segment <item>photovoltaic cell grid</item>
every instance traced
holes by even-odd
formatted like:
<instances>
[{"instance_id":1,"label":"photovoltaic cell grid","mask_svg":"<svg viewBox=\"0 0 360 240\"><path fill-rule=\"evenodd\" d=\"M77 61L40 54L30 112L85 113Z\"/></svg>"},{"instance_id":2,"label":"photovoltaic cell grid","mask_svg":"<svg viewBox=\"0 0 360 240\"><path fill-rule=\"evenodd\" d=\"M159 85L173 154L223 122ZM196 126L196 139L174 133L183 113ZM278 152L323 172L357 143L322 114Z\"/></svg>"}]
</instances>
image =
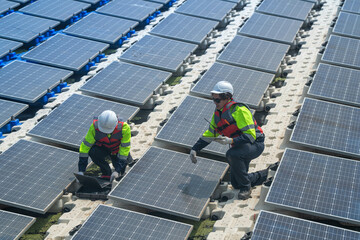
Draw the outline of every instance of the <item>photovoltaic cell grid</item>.
<instances>
[{"instance_id":1,"label":"photovoltaic cell grid","mask_svg":"<svg viewBox=\"0 0 360 240\"><path fill-rule=\"evenodd\" d=\"M64 33L79 37L87 38L88 39L113 44L117 43L121 37L126 35L127 33L138 25L138 22L105 15L92 12L87 16L69 27L63 31Z\"/></svg>"},{"instance_id":2,"label":"photovoltaic cell grid","mask_svg":"<svg viewBox=\"0 0 360 240\"><path fill-rule=\"evenodd\" d=\"M320 63L315 76L308 92L308 95L323 99L337 102L356 106L360 107L360 94L358 90L360 87L360 71L352 69L341 67Z\"/></svg>"},{"instance_id":3,"label":"photovoltaic cell grid","mask_svg":"<svg viewBox=\"0 0 360 240\"><path fill-rule=\"evenodd\" d=\"M44 214L58 198L62 195L63 191L74 179L73 173L77 171L78 153L54 147L24 140L20 140L0 155L0 190L2 194L0 196L0 203L6 205L12 206L30 211Z\"/></svg>"},{"instance_id":4,"label":"photovoltaic cell grid","mask_svg":"<svg viewBox=\"0 0 360 240\"><path fill-rule=\"evenodd\" d=\"M107 67L101 71L94 77L87 82L80 89L81 91L108 98L122 102L134 104L140 106L144 105L158 88L171 77L171 73L153 69L131 64L117 62L113 62Z\"/></svg>"},{"instance_id":5,"label":"photovoltaic cell grid","mask_svg":"<svg viewBox=\"0 0 360 240\"><path fill-rule=\"evenodd\" d=\"M84 239L88 240L97 239L109 239L114 238L119 239L147 239L149 240L154 239L183 240L188 239L192 229L192 225L190 225L165 219L131 211L127 210L104 205L99 205L85 222L80 229L71 240L79 240Z\"/></svg>"},{"instance_id":6,"label":"photovoltaic cell grid","mask_svg":"<svg viewBox=\"0 0 360 240\"><path fill-rule=\"evenodd\" d=\"M200 44L204 41L208 34L212 32L218 24L218 22L206 19L199 18L185 15L173 13L171 14L157 25L150 33L156 35L173 39L192 43L196 44Z\"/></svg>"},{"instance_id":7,"label":"photovoltaic cell grid","mask_svg":"<svg viewBox=\"0 0 360 240\"><path fill-rule=\"evenodd\" d=\"M135 44L129 49L121 55L119 59L123 61L156 68L167 71L172 72L176 72L183 63L184 60L188 58L193 51L195 51L198 46L194 44L187 43L159 37L156 36L146 35Z\"/></svg>"},{"instance_id":8,"label":"photovoltaic cell grid","mask_svg":"<svg viewBox=\"0 0 360 240\"><path fill-rule=\"evenodd\" d=\"M257 218L251 239L254 240L275 240L279 239L286 240L320 239L337 240L356 240L360 238L360 233L353 231L345 229L310 221L288 216L266 211L261 211Z\"/></svg>"},{"instance_id":9,"label":"photovoltaic cell grid","mask_svg":"<svg viewBox=\"0 0 360 240\"><path fill-rule=\"evenodd\" d=\"M175 10L175 12L188 15L193 16L199 17L216 21L223 21L227 14L236 7L235 3L228 2L216 0L188 0Z\"/></svg>"},{"instance_id":10,"label":"photovoltaic cell grid","mask_svg":"<svg viewBox=\"0 0 360 240\"><path fill-rule=\"evenodd\" d=\"M292 44L299 30L303 23L303 21L296 20L273 16L257 13L255 12L245 23L238 32L239 34L263 39L288 44Z\"/></svg>"},{"instance_id":11,"label":"photovoltaic cell grid","mask_svg":"<svg viewBox=\"0 0 360 240\"><path fill-rule=\"evenodd\" d=\"M272 15L276 15L280 17L285 17L298 20L305 21L314 5L313 3L302 1L294 0L296 1L282 0L264 0L261 4L255 11L259 12Z\"/></svg>"},{"instance_id":12,"label":"photovoltaic cell grid","mask_svg":"<svg viewBox=\"0 0 360 240\"><path fill-rule=\"evenodd\" d=\"M72 75L71 71L40 65L27 62L19 61L14 61L4 67L0 72L1 85L0 92L0 96L12 100L17 100L22 102L33 103L46 94L48 89L52 89Z\"/></svg>"},{"instance_id":13,"label":"photovoltaic cell grid","mask_svg":"<svg viewBox=\"0 0 360 240\"><path fill-rule=\"evenodd\" d=\"M38 0L22 8L18 11L32 15L46 18L56 20L61 22L65 22L72 18L73 16L78 14L82 11L90 7L91 5L86 3L70 0Z\"/></svg>"},{"instance_id":14,"label":"photovoltaic cell grid","mask_svg":"<svg viewBox=\"0 0 360 240\"><path fill-rule=\"evenodd\" d=\"M198 96L209 98L212 98L210 93L216 83L221 79L230 82L234 87L234 98L236 101L245 103L249 106L253 108L257 108L261 101L265 92L274 78L274 74L265 73L253 70L237 67L215 62L210 69L206 72L195 86L191 89L191 93Z\"/></svg>"},{"instance_id":15,"label":"photovoltaic cell grid","mask_svg":"<svg viewBox=\"0 0 360 240\"><path fill-rule=\"evenodd\" d=\"M36 219L35 218L19 214L0 210L0 239L5 240L10 240L19 239L26 230L34 223Z\"/></svg>"},{"instance_id":16,"label":"photovoltaic cell grid","mask_svg":"<svg viewBox=\"0 0 360 240\"><path fill-rule=\"evenodd\" d=\"M343 105L307 98L305 99L290 140L293 142L305 145L313 148L322 149L329 152L334 152L349 156L360 157L360 131L356 131L360 128L359 118L360 120L360 109Z\"/></svg>"},{"instance_id":17,"label":"photovoltaic cell grid","mask_svg":"<svg viewBox=\"0 0 360 240\"><path fill-rule=\"evenodd\" d=\"M28 108L28 105L0 99L0 128L2 127L10 121L12 117L15 117L21 113Z\"/></svg>"},{"instance_id":18,"label":"photovoltaic cell grid","mask_svg":"<svg viewBox=\"0 0 360 240\"><path fill-rule=\"evenodd\" d=\"M359 207L360 195L360 162L353 160L291 149L287 149L285 152L270 188L265 202L275 205L280 208L284 208L304 213L356 224L359 225L360 221Z\"/></svg>"},{"instance_id":19,"label":"photovoltaic cell grid","mask_svg":"<svg viewBox=\"0 0 360 240\"><path fill-rule=\"evenodd\" d=\"M223 52L218 56L217 61L233 65L245 67L257 70L264 71L271 73L277 73L281 63L289 49L289 45L278 43L257 39L247 37L243 36L235 36L235 38L228 44Z\"/></svg>"},{"instance_id":20,"label":"photovoltaic cell grid","mask_svg":"<svg viewBox=\"0 0 360 240\"><path fill-rule=\"evenodd\" d=\"M93 121L94 117L98 117L104 110L111 110L115 112L122 121L126 121L131 118L137 113L139 109L135 107L86 96L74 94L58 107L54 110L44 119L33 128L28 134L28 135L72 147L77 148L79 147Z\"/></svg>"},{"instance_id":21,"label":"photovoltaic cell grid","mask_svg":"<svg viewBox=\"0 0 360 240\"><path fill-rule=\"evenodd\" d=\"M6 12L19 6L20 4L18 3L5 0L0 0L0 14L2 14Z\"/></svg>"},{"instance_id":22,"label":"photovoltaic cell grid","mask_svg":"<svg viewBox=\"0 0 360 240\"><path fill-rule=\"evenodd\" d=\"M199 157L197 165L190 162L188 154L185 154L159 148L151 147L137 163L132 168L113 190L109 194L110 198L119 200L136 205L155 210L195 220L199 220L220 180L224 175L228 167L227 163L212 160Z\"/></svg>"},{"instance_id":23,"label":"photovoltaic cell grid","mask_svg":"<svg viewBox=\"0 0 360 240\"><path fill-rule=\"evenodd\" d=\"M25 43L28 43L33 40L40 35L57 26L60 23L57 21L46 19L14 12L14 13L8 15L0 19L0 37Z\"/></svg>"},{"instance_id":24,"label":"photovoltaic cell grid","mask_svg":"<svg viewBox=\"0 0 360 240\"><path fill-rule=\"evenodd\" d=\"M335 34L340 35L344 35L349 37L360 38L360 16L359 14L355 14L344 12L340 12L334 28L332 33Z\"/></svg>"},{"instance_id":25,"label":"photovoltaic cell grid","mask_svg":"<svg viewBox=\"0 0 360 240\"><path fill-rule=\"evenodd\" d=\"M17 49L23 45L22 43L10 40L4 39L0 39L0 58L4 57L5 56L9 53L16 50Z\"/></svg>"},{"instance_id":26,"label":"photovoltaic cell grid","mask_svg":"<svg viewBox=\"0 0 360 240\"><path fill-rule=\"evenodd\" d=\"M110 45L103 43L101 43L94 41L80 38L62 34L58 34L44 42L40 45L31 50L22 56L22 58L33 62L40 63L46 65L63 68L74 71L78 71L99 54L106 49Z\"/></svg>"},{"instance_id":27,"label":"photovoltaic cell grid","mask_svg":"<svg viewBox=\"0 0 360 240\"><path fill-rule=\"evenodd\" d=\"M360 14L360 2L357 0L346 0L343 5L341 10L343 11L355 13Z\"/></svg>"}]
</instances>

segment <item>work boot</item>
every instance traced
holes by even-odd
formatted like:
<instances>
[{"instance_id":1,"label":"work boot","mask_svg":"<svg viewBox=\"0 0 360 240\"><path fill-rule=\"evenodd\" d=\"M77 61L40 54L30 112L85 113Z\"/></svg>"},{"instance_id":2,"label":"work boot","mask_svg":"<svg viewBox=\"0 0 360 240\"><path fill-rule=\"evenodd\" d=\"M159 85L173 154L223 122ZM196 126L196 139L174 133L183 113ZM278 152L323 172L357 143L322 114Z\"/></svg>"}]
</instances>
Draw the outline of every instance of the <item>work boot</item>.
<instances>
[{"instance_id":1,"label":"work boot","mask_svg":"<svg viewBox=\"0 0 360 240\"><path fill-rule=\"evenodd\" d=\"M238 199L243 200L247 200L245 199L251 198L251 190L240 190L240 192L238 194Z\"/></svg>"}]
</instances>

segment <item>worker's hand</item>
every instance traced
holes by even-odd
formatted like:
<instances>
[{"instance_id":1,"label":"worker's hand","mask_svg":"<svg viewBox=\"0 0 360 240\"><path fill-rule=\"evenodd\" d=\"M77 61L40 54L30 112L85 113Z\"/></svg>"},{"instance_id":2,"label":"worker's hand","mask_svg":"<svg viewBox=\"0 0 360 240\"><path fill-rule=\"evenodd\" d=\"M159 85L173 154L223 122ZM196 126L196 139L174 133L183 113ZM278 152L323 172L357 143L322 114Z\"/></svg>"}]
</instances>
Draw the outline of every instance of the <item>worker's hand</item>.
<instances>
[{"instance_id":1,"label":"worker's hand","mask_svg":"<svg viewBox=\"0 0 360 240\"><path fill-rule=\"evenodd\" d=\"M220 136L215 139L213 140L223 145L231 144L233 143L233 139L225 136Z\"/></svg>"},{"instance_id":2,"label":"worker's hand","mask_svg":"<svg viewBox=\"0 0 360 240\"><path fill-rule=\"evenodd\" d=\"M119 173L115 171L114 171L111 176L110 179L111 184L114 180L115 179L119 177Z\"/></svg>"},{"instance_id":3,"label":"worker's hand","mask_svg":"<svg viewBox=\"0 0 360 240\"><path fill-rule=\"evenodd\" d=\"M192 163L196 164L197 162L197 160L196 155L197 155L195 150L191 150L190 154L190 158L192 162Z\"/></svg>"}]
</instances>

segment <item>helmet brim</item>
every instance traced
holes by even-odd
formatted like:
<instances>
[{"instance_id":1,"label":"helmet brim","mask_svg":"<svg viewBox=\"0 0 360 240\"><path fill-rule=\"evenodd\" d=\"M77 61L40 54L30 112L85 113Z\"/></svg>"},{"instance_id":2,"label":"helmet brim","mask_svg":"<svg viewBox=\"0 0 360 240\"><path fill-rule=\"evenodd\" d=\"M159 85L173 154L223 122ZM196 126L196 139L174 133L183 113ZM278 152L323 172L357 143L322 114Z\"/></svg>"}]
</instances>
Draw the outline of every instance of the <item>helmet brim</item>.
<instances>
[{"instance_id":1,"label":"helmet brim","mask_svg":"<svg viewBox=\"0 0 360 240\"><path fill-rule=\"evenodd\" d=\"M222 92L213 90L212 89L211 93L218 94L222 94Z\"/></svg>"},{"instance_id":2,"label":"helmet brim","mask_svg":"<svg viewBox=\"0 0 360 240\"><path fill-rule=\"evenodd\" d=\"M100 131L107 134L111 134L114 130L116 127L116 126L113 128L105 128L99 125L100 126L98 126Z\"/></svg>"}]
</instances>

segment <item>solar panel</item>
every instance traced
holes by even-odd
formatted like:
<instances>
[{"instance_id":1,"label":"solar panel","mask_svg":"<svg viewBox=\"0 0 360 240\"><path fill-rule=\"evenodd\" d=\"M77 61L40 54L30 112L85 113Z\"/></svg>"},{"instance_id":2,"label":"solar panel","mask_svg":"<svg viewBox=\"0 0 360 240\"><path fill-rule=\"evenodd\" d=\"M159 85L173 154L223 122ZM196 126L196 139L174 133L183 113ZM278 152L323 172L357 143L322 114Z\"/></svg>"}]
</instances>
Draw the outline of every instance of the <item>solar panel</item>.
<instances>
[{"instance_id":1,"label":"solar panel","mask_svg":"<svg viewBox=\"0 0 360 240\"><path fill-rule=\"evenodd\" d=\"M308 146L312 148L322 149L329 152L334 152L349 156L360 157L360 142L356 140L360 138L360 132L356 131L360 126L359 120L360 118L360 108L352 107L328 102L307 98L305 99L298 118L290 140L293 142Z\"/></svg>"},{"instance_id":2,"label":"solar panel","mask_svg":"<svg viewBox=\"0 0 360 240\"><path fill-rule=\"evenodd\" d=\"M1 85L0 92L0 96L8 99L22 101L20 102L34 103L40 98L46 94L48 89L52 89L72 75L71 71L40 65L27 62L18 61L14 61L4 67L0 72Z\"/></svg>"},{"instance_id":3,"label":"solar panel","mask_svg":"<svg viewBox=\"0 0 360 240\"><path fill-rule=\"evenodd\" d=\"M11 40L4 39L0 39L0 58L4 57L9 53L16 50L17 49L23 45L22 43L13 41Z\"/></svg>"},{"instance_id":4,"label":"solar panel","mask_svg":"<svg viewBox=\"0 0 360 240\"><path fill-rule=\"evenodd\" d=\"M217 61L237 66L245 67L253 69L267 72L272 73L277 73L281 63L289 49L289 45L278 43L257 39L247 37L243 36L235 36L235 38L228 44L223 52L218 56Z\"/></svg>"},{"instance_id":5,"label":"solar panel","mask_svg":"<svg viewBox=\"0 0 360 240\"><path fill-rule=\"evenodd\" d=\"M69 186L74 179L73 173L77 171L78 153L71 151L25 140L20 140L0 155L0 188L1 192L0 199L1 204L7 205L43 214L47 212L52 205L62 194L64 189Z\"/></svg>"},{"instance_id":6,"label":"solar panel","mask_svg":"<svg viewBox=\"0 0 360 240\"><path fill-rule=\"evenodd\" d=\"M206 19L203 19L195 17L173 13L171 14L157 25L150 33L156 35L173 39L192 43L197 44L201 44L205 39L215 28L218 24L218 22Z\"/></svg>"},{"instance_id":7,"label":"solar panel","mask_svg":"<svg viewBox=\"0 0 360 240\"><path fill-rule=\"evenodd\" d=\"M130 119L137 113L139 109L135 107L86 96L74 94L58 107L54 110L31 130L29 131L28 135L72 147L77 148L79 147L89 128L92 123L92 120L106 110L112 110L124 121Z\"/></svg>"},{"instance_id":8,"label":"solar panel","mask_svg":"<svg viewBox=\"0 0 360 240\"><path fill-rule=\"evenodd\" d=\"M342 66L355 68L360 70L360 39L355 39L346 37L342 37L334 35L331 35L321 60L326 63L328 63Z\"/></svg>"},{"instance_id":9,"label":"solar panel","mask_svg":"<svg viewBox=\"0 0 360 240\"><path fill-rule=\"evenodd\" d=\"M5 0L0 0L0 14L6 13L6 12L19 6L20 4L18 3Z\"/></svg>"},{"instance_id":10,"label":"solar panel","mask_svg":"<svg viewBox=\"0 0 360 240\"><path fill-rule=\"evenodd\" d=\"M355 13L360 14L360 2L356 0L346 0L343 5L341 10L343 11Z\"/></svg>"},{"instance_id":11,"label":"solar panel","mask_svg":"<svg viewBox=\"0 0 360 240\"><path fill-rule=\"evenodd\" d=\"M18 11L28 14L55 20L62 22L65 22L69 20L74 16L78 14L82 11L90 7L91 5L86 3L70 0L38 0L22 8Z\"/></svg>"},{"instance_id":12,"label":"solar panel","mask_svg":"<svg viewBox=\"0 0 360 240\"><path fill-rule=\"evenodd\" d=\"M354 231L310 221L266 211L261 211L257 218L251 239L254 240L273 240L277 239L288 240L318 239L339 240L355 240L360 238L360 233Z\"/></svg>"},{"instance_id":13,"label":"solar panel","mask_svg":"<svg viewBox=\"0 0 360 240\"><path fill-rule=\"evenodd\" d=\"M131 46L132 47L122 54L119 59L123 61L137 64L160 69L171 72L176 72L187 58L191 55L192 52L196 50L197 45L182 42L150 35L146 35L135 44Z\"/></svg>"},{"instance_id":14,"label":"solar panel","mask_svg":"<svg viewBox=\"0 0 360 240\"><path fill-rule=\"evenodd\" d=\"M191 93L195 95L203 97L210 98L211 96L210 92L215 84L219 81L219 79L230 82L234 87L234 100L245 103L253 108L257 108L262 100L263 96L273 79L275 75L256 71L215 62L209 70L205 73L197 84L191 89Z\"/></svg>"},{"instance_id":15,"label":"solar panel","mask_svg":"<svg viewBox=\"0 0 360 240\"><path fill-rule=\"evenodd\" d=\"M0 19L0 37L25 43L29 43L30 42L40 35L44 34L44 33L53 28L59 24L59 22L52 20L37 17L23 14L16 12L8 15Z\"/></svg>"},{"instance_id":16,"label":"solar panel","mask_svg":"<svg viewBox=\"0 0 360 240\"><path fill-rule=\"evenodd\" d=\"M5 240L15 240L20 238L30 226L34 223L36 219L35 218L19 214L0 210L0 239Z\"/></svg>"},{"instance_id":17,"label":"solar panel","mask_svg":"<svg viewBox=\"0 0 360 240\"><path fill-rule=\"evenodd\" d=\"M198 162L196 165L190 162L189 155L159 148L151 147L109 194L109 198L155 210L199 221L207 205L211 196L219 183L219 181L224 175L228 167L227 163L212 160L204 158L198 158Z\"/></svg>"},{"instance_id":18,"label":"solar panel","mask_svg":"<svg viewBox=\"0 0 360 240\"><path fill-rule=\"evenodd\" d=\"M245 23L238 32L239 34L263 39L283 43L288 44L292 44L296 36L296 35L303 23L303 21L296 20L279 17L262 14L255 12Z\"/></svg>"},{"instance_id":19,"label":"solar panel","mask_svg":"<svg viewBox=\"0 0 360 240\"><path fill-rule=\"evenodd\" d=\"M90 60L94 59L97 55L110 46L104 43L101 43L89 40L62 34L58 34L44 42L40 45L31 50L23 55L22 58L30 61L47 65L63 68L74 71L78 71L87 64Z\"/></svg>"},{"instance_id":20,"label":"solar panel","mask_svg":"<svg viewBox=\"0 0 360 240\"><path fill-rule=\"evenodd\" d=\"M21 113L28 108L28 105L0 99L0 128L2 127L10 121L12 117L15 117Z\"/></svg>"},{"instance_id":21,"label":"solar panel","mask_svg":"<svg viewBox=\"0 0 360 240\"><path fill-rule=\"evenodd\" d=\"M295 0L291 1L287 0L264 0L259 7L257 7L256 11L259 12L272 15L294 19L298 20L305 21L314 5L313 3L302 1Z\"/></svg>"},{"instance_id":22,"label":"solar panel","mask_svg":"<svg viewBox=\"0 0 360 240\"><path fill-rule=\"evenodd\" d=\"M199 17L216 21L223 21L227 14L236 7L235 3L228 2L216 0L188 0L175 10L175 12L187 15Z\"/></svg>"},{"instance_id":23,"label":"solar panel","mask_svg":"<svg viewBox=\"0 0 360 240\"><path fill-rule=\"evenodd\" d=\"M89 239L87 240L98 239L109 239L113 238L130 239L155 239L186 240L190 234L192 229L191 225L186 224L148 215L127 210L104 205L99 205L85 222L80 229L71 240Z\"/></svg>"},{"instance_id":24,"label":"solar panel","mask_svg":"<svg viewBox=\"0 0 360 240\"><path fill-rule=\"evenodd\" d=\"M349 36L349 37L360 38L360 16L359 14L355 14L344 12L340 12L340 13L337 20L336 19L336 23L332 32L333 34Z\"/></svg>"},{"instance_id":25,"label":"solar panel","mask_svg":"<svg viewBox=\"0 0 360 240\"><path fill-rule=\"evenodd\" d=\"M360 221L360 214L356 210L360 201L360 194L358 190L360 187L360 162L353 160L291 149L287 149L283 156L265 201L280 208L284 208L321 217L352 223L359 225Z\"/></svg>"},{"instance_id":26,"label":"solar panel","mask_svg":"<svg viewBox=\"0 0 360 240\"><path fill-rule=\"evenodd\" d=\"M140 106L145 104L153 94L154 91L160 88L160 86L170 78L171 73L126 63L114 62L107 67L83 85L79 90L90 93L94 95L108 98L122 102L134 104Z\"/></svg>"}]
</instances>

